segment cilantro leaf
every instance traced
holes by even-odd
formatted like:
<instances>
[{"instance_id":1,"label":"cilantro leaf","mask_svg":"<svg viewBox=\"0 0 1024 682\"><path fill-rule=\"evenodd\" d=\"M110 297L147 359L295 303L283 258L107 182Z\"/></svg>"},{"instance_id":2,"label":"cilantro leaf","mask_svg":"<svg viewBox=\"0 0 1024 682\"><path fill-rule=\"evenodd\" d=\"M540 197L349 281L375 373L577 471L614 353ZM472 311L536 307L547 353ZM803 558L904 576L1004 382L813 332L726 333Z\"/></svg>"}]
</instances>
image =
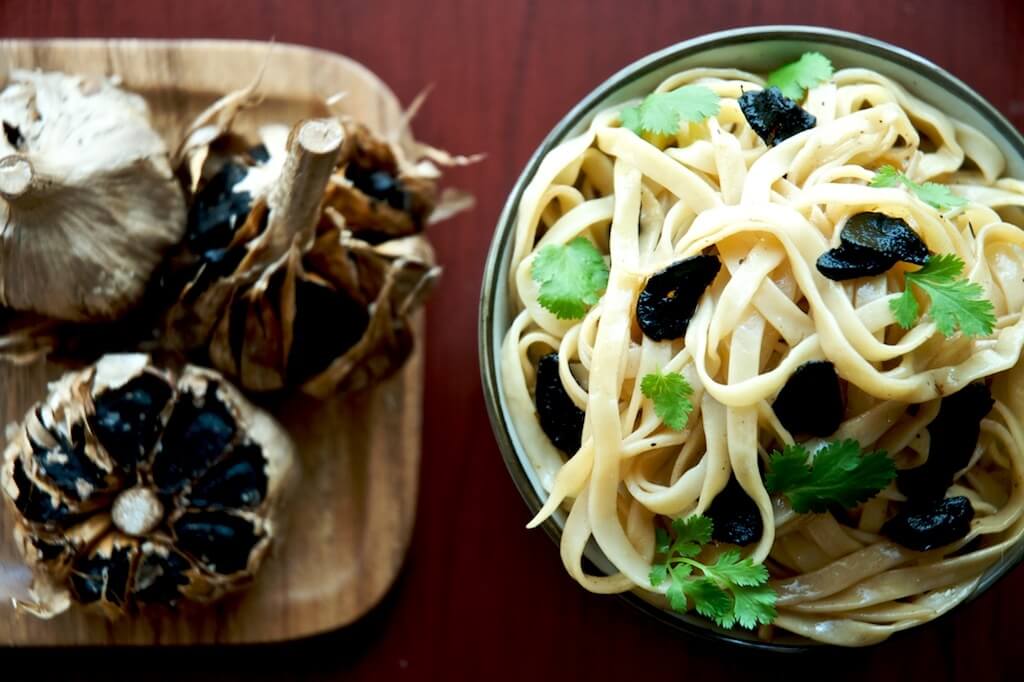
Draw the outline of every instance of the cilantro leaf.
<instances>
[{"instance_id":1,"label":"cilantro leaf","mask_svg":"<svg viewBox=\"0 0 1024 682\"><path fill-rule=\"evenodd\" d=\"M965 199L955 194L947 186L932 182L917 183L909 179L906 175L890 165L885 165L878 169L870 183L870 187L883 188L891 188L902 184L922 201L941 211L962 207L968 203Z\"/></svg>"},{"instance_id":2,"label":"cilantro leaf","mask_svg":"<svg viewBox=\"0 0 1024 682\"><path fill-rule=\"evenodd\" d=\"M684 377L678 372L661 373L656 371L645 375L641 382L641 393L653 402L656 415L670 428L678 431L683 429L693 408L691 398L693 390Z\"/></svg>"},{"instance_id":3,"label":"cilantro leaf","mask_svg":"<svg viewBox=\"0 0 1024 682\"><path fill-rule=\"evenodd\" d=\"M649 575L649 580L653 586L657 586L664 582L668 577L668 565L663 563L653 565Z\"/></svg>"},{"instance_id":4,"label":"cilantro leaf","mask_svg":"<svg viewBox=\"0 0 1024 682\"><path fill-rule=\"evenodd\" d=\"M701 546L710 542L713 526L711 519L700 515L695 515L682 519L675 519L672 524L673 531L676 535L676 539L667 551L687 557L694 557L699 554Z\"/></svg>"},{"instance_id":5,"label":"cilantro leaf","mask_svg":"<svg viewBox=\"0 0 1024 682\"><path fill-rule=\"evenodd\" d=\"M750 559L742 559L739 550L731 549L722 553L713 565L708 567L707 574L724 582L730 582L738 586L754 586L762 584L768 579L768 570L761 564L754 565Z\"/></svg>"},{"instance_id":6,"label":"cilantro leaf","mask_svg":"<svg viewBox=\"0 0 1024 682\"><path fill-rule=\"evenodd\" d=\"M582 237L578 237L564 245L548 245L538 251L531 266L531 277L539 286L538 302L560 319L578 319L584 316L588 307L597 303L601 294L607 286L609 270L604 258L592 242Z\"/></svg>"},{"instance_id":7,"label":"cilantro leaf","mask_svg":"<svg viewBox=\"0 0 1024 682\"><path fill-rule=\"evenodd\" d=\"M719 111L719 96L707 86L687 85L672 91L651 93L638 105L623 109L619 115L623 126L639 135L646 133L675 135L683 122L698 123L710 117L717 115Z\"/></svg>"},{"instance_id":8,"label":"cilantro leaf","mask_svg":"<svg viewBox=\"0 0 1024 682\"><path fill-rule=\"evenodd\" d=\"M963 207L967 204L967 200L953 193L949 187L935 182L926 182L922 184L912 183L908 185L917 196L923 201L939 210L946 210Z\"/></svg>"},{"instance_id":9,"label":"cilantro leaf","mask_svg":"<svg viewBox=\"0 0 1024 682\"><path fill-rule=\"evenodd\" d=\"M674 610L678 612L685 612L687 609L687 600L684 589L685 580L681 578L677 580L677 576L673 575L673 580L666 593L670 606Z\"/></svg>"},{"instance_id":10,"label":"cilantro leaf","mask_svg":"<svg viewBox=\"0 0 1024 682\"><path fill-rule=\"evenodd\" d=\"M903 294L890 302L890 308L898 324L905 329L910 328L919 317L920 312L918 303L912 292L912 285L920 288L929 298L931 302L928 313L941 333L948 338L958 330L968 336L986 336L992 334L996 321L992 303L985 298L985 290L980 284L960 278L965 263L953 254L940 254L930 256L922 268L905 274L906 285Z\"/></svg>"},{"instance_id":11,"label":"cilantro leaf","mask_svg":"<svg viewBox=\"0 0 1024 682\"><path fill-rule=\"evenodd\" d=\"M682 592L692 601L697 612L701 615L711 619L720 625L724 626L722 621L733 612L734 604L733 598L713 580L707 578L695 579L682 582Z\"/></svg>"},{"instance_id":12,"label":"cilantro leaf","mask_svg":"<svg viewBox=\"0 0 1024 682\"><path fill-rule=\"evenodd\" d=\"M899 186L903 181L906 176L891 165L882 165L876 172L869 184L869 186L877 188L890 188Z\"/></svg>"},{"instance_id":13,"label":"cilantro leaf","mask_svg":"<svg viewBox=\"0 0 1024 682\"><path fill-rule=\"evenodd\" d=\"M756 586L738 587L733 590L734 607L733 616L738 624L743 628L754 629L760 624L773 622L777 615L775 604L777 595L771 587L765 584Z\"/></svg>"},{"instance_id":14,"label":"cilantro leaf","mask_svg":"<svg viewBox=\"0 0 1024 682\"><path fill-rule=\"evenodd\" d=\"M666 553L669 551L671 543L671 539L668 533L665 529L658 527L656 530L656 551L660 553Z\"/></svg>"},{"instance_id":15,"label":"cilantro leaf","mask_svg":"<svg viewBox=\"0 0 1024 682\"><path fill-rule=\"evenodd\" d=\"M825 512L832 503L850 508L873 497L896 477L894 461L883 450L862 455L859 443L854 440L843 440L829 443L819 450L812 462L808 463L809 452L800 444L786 446L782 452L773 452L769 463L770 469L764 481L768 492L784 494L798 513Z\"/></svg>"},{"instance_id":16,"label":"cilantro leaf","mask_svg":"<svg viewBox=\"0 0 1024 682\"><path fill-rule=\"evenodd\" d=\"M900 326L905 329L909 329L920 316L920 308L916 298L913 294L909 286L906 286L903 294L897 298L890 301L890 307L895 319Z\"/></svg>"},{"instance_id":17,"label":"cilantro leaf","mask_svg":"<svg viewBox=\"0 0 1024 682\"><path fill-rule=\"evenodd\" d=\"M833 66L827 57L818 52L806 52L796 61L781 67L770 74L767 83L767 87L777 86L786 97L798 102L804 99L807 90L831 79L834 72Z\"/></svg>"},{"instance_id":18,"label":"cilantro leaf","mask_svg":"<svg viewBox=\"0 0 1024 682\"><path fill-rule=\"evenodd\" d=\"M720 626L728 628L738 624L751 630L758 625L772 622L776 616L775 604L776 594L767 583L769 575L765 566L754 564L750 558L742 559L739 550L731 549L720 554L712 565L706 564L696 559L704 545L711 541L713 522L707 517L696 515L672 521L673 541L663 529L656 530L657 553L665 558L663 562L653 564L649 578L655 588L669 580L666 596L672 609L684 613L692 607L701 615L712 620Z\"/></svg>"}]
</instances>

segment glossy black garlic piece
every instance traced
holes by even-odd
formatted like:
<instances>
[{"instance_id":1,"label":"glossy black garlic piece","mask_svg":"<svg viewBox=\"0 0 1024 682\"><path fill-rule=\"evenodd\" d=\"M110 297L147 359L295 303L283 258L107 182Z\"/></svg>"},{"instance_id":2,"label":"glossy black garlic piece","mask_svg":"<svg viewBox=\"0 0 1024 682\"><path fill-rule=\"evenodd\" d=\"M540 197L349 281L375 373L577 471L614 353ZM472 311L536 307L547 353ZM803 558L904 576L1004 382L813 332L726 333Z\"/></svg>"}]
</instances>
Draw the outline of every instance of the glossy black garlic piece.
<instances>
[{"instance_id":1,"label":"glossy black garlic piece","mask_svg":"<svg viewBox=\"0 0 1024 682\"><path fill-rule=\"evenodd\" d=\"M758 541L763 534L763 522L756 504L742 488L736 478L732 477L726 487L715 497L705 513L713 522L713 531L712 538L717 541L743 546Z\"/></svg>"},{"instance_id":2,"label":"glossy black garlic piece","mask_svg":"<svg viewBox=\"0 0 1024 682\"><path fill-rule=\"evenodd\" d=\"M838 247L827 251L820 256L816 262L817 269L823 276L834 281L841 281L884 274L896 263L896 259L869 249L842 244Z\"/></svg>"},{"instance_id":3,"label":"glossy black garlic piece","mask_svg":"<svg viewBox=\"0 0 1024 682\"><path fill-rule=\"evenodd\" d=\"M840 234L840 245L822 254L817 261L817 268L822 275L835 281L840 281L881 274L887 271L896 263L901 261L924 266L930 253L921 238L904 220L876 212L865 212L849 217Z\"/></svg>"},{"instance_id":4,"label":"glossy black garlic piece","mask_svg":"<svg viewBox=\"0 0 1024 682\"><path fill-rule=\"evenodd\" d=\"M928 426L930 444L928 457L924 464L914 468L898 471L897 484L900 491L912 501L941 499L953 483L956 472L967 466L977 445L982 420L993 409L994 401L986 385L982 383L972 383L953 394L942 399L939 412L935 418Z\"/></svg>"},{"instance_id":5,"label":"glossy black garlic piece","mask_svg":"<svg viewBox=\"0 0 1024 682\"><path fill-rule=\"evenodd\" d=\"M383 202L399 211L408 212L412 209L412 199L399 179L386 170L364 166L358 163L350 163L345 169L345 177L352 182L353 186L368 196Z\"/></svg>"},{"instance_id":6,"label":"glossy black garlic piece","mask_svg":"<svg viewBox=\"0 0 1024 682\"><path fill-rule=\"evenodd\" d=\"M189 212L186 237L190 249L195 252L203 252L226 247L231 241L236 231L245 221L252 208L253 196L247 191L235 191L237 185L245 179L249 171L247 167L235 162L226 162L196 194Z\"/></svg>"},{"instance_id":7,"label":"glossy black garlic piece","mask_svg":"<svg viewBox=\"0 0 1024 682\"><path fill-rule=\"evenodd\" d=\"M721 267L721 261L714 255L697 255L674 263L663 270L650 276L639 295L636 307L636 317L642 332L649 338L655 341L667 340L680 338L684 335L701 297L717 275Z\"/></svg>"},{"instance_id":8,"label":"glossy black garlic piece","mask_svg":"<svg viewBox=\"0 0 1024 682\"><path fill-rule=\"evenodd\" d=\"M366 307L343 291L336 290L312 280L299 280L295 286L296 310L293 326L292 346L288 358L288 376L291 381L299 383L327 369L338 356L340 350L350 349L362 338L370 323L370 314Z\"/></svg>"},{"instance_id":9,"label":"glossy black garlic piece","mask_svg":"<svg viewBox=\"0 0 1024 682\"><path fill-rule=\"evenodd\" d=\"M741 110L752 129L770 148L797 134L815 127L816 118L798 105L795 101L783 95L778 87L774 86L763 90L746 92L738 100Z\"/></svg>"},{"instance_id":10,"label":"glossy black garlic piece","mask_svg":"<svg viewBox=\"0 0 1024 682\"><path fill-rule=\"evenodd\" d=\"M15 540L34 577L31 593L36 601L23 607L44 618L58 614L74 601L112 618L150 606L172 607L185 599L205 603L251 583L275 533L274 516L292 465L292 447L283 430L214 372L189 366L179 375L156 368L146 354L106 355L95 365L66 375L52 385L49 397L28 412L6 451L0 483L15 512L13 519Z\"/></svg>"},{"instance_id":11,"label":"glossy black garlic piece","mask_svg":"<svg viewBox=\"0 0 1024 682\"><path fill-rule=\"evenodd\" d=\"M974 510L968 498L961 496L909 505L905 510L885 523L882 528L882 534L906 548L917 551L926 551L951 544L963 538L968 534L974 515Z\"/></svg>"},{"instance_id":12,"label":"glossy black garlic piece","mask_svg":"<svg viewBox=\"0 0 1024 682\"><path fill-rule=\"evenodd\" d=\"M876 212L866 212L851 216L845 224L840 236L841 242L846 245L854 246L875 251L901 261L921 265L925 264L929 255L928 248L920 237L904 220Z\"/></svg>"},{"instance_id":13,"label":"glossy black garlic piece","mask_svg":"<svg viewBox=\"0 0 1024 682\"><path fill-rule=\"evenodd\" d=\"M567 454L574 455L580 448L585 415L576 405L566 391L559 375L559 354L551 353L542 357L538 364L535 391L535 402L542 429L554 445Z\"/></svg>"},{"instance_id":14,"label":"glossy black garlic piece","mask_svg":"<svg viewBox=\"0 0 1024 682\"><path fill-rule=\"evenodd\" d=\"M824 361L811 361L799 366L780 391L773 404L773 409L780 422L792 435L808 435L820 437L827 437L836 431L842 422L845 410L839 377L832 362Z\"/></svg>"}]
</instances>

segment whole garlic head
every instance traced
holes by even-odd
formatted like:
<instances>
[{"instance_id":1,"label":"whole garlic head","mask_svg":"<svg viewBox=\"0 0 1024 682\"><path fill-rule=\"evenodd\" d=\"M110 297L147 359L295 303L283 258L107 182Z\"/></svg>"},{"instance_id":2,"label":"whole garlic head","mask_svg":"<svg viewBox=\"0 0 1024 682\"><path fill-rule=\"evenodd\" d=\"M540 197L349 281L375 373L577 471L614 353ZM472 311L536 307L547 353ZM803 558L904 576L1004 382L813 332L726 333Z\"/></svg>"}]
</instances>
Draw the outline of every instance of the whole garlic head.
<instances>
[{"instance_id":1,"label":"whole garlic head","mask_svg":"<svg viewBox=\"0 0 1024 682\"><path fill-rule=\"evenodd\" d=\"M11 426L0 469L0 487L7 502L15 543L33 576L28 598L16 605L22 610L47 619L68 609L73 602L112 618L151 607L173 607L184 601L207 603L251 584L281 529L282 504L296 472L294 447L283 428L267 413L251 404L217 372L189 365L179 372L160 367L145 354L108 354L93 365L64 375L50 386L50 395L29 409L21 423Z\"/></svg>"},{"instance_id":2,"label":"whole garlic head","mask_svg":"<svg viewBox=\"0 0 1024 682\"><path fill-rule=\"evenodd\" d=\"M116 86L112 81L63 74L13 70L0 97L0 281L0 304L19 310L32 311L63 320L80 321L114 319L137 304L166 249L177 242L184 232L186 216L183 193L171 170L164 141L151 125L145 100Z\"/></svg>"}]
</instances>

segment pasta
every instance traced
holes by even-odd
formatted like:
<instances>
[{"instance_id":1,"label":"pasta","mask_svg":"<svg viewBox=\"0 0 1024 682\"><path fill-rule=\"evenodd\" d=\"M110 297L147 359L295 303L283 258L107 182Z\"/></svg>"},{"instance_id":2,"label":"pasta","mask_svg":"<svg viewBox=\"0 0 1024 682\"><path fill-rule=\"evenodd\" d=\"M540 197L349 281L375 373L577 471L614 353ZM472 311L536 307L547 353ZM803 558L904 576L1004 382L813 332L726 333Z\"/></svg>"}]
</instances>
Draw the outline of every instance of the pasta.
<instances>
[{"instance_id":1,"label":"pasta","mask_svg":"<svg viewBox=\"0 0 1024 682\"><path fill-rule=\"evenodd\" d=\"M623 105L599 112L586 131L549 151L520 199L508 284L514 314L499 357L507 413L548 498L530 526L566 510L560 550L566 569L584 588L599 593L634 591L665 608L667 584L652 584L657 531L673 519L706 513L729 486L738 484L762 526L759 538L741 547L743 556L767 567L777 597L775 622L758 630L767 639L778 629L846 647L869 644L937 617L970 596L984 572L1024 535L1024 365L1019 361L1024 337L1024 181L1003 177L1004 155L984 134L932 107L881 74L861 68L842 69L809 91L802 107L816 118L816 126L769 147L747 121L738 99L765 87L764 77L732 69L697 68L671 75L656 90L665 93L690 85L703 85L721 98L718 113L698 123L683 123L675 135L639 135L621 125ZM968 531L951 543L922 552L901 545L883 532L885 524L909 504L896 481L852 509L797 514L785 497L768 493L764 472L771 453L799 440L812 451L827 441L854 439L867 450L885 450L901 471L926 462L942 399L980 382L991 392L993 407L981 420L978 441L945 496L966 498L974 512ZM837 244L850 217L867 211L900 218L914 230L932 253L954 254L965 263L964 278L981 285L997 319L991 335L942 334L927 313L907 330L897 324L890 303L902 293L909 266L900 262L883 273L837 282L822 275L815 262ZM560 319L542 304L531 270L539 250L584 237L607 258L608 282L598 301L579 319ZM637 299L652 275L702 253L715 255L722 266L697 303L683 337L657 341L642 333L636 314ZM831 362L840 380L844 409L838 429L826 438L798 438L781 424L772 404L800 366L817 361ZM538 360L553 353L564 393L584 415L578 449L564 453L551 442L537 414ZM692 409L684 430L668 428L641 389L641 378L653 371L680 373L693 390ZM914 183L941 182L967 201L964 207L939 210L903 187L872 187L870 181L884 164L903 169ZM592 539L616 571L608 576L587 573L582 556Z\"/></svg>"}]
</instances>

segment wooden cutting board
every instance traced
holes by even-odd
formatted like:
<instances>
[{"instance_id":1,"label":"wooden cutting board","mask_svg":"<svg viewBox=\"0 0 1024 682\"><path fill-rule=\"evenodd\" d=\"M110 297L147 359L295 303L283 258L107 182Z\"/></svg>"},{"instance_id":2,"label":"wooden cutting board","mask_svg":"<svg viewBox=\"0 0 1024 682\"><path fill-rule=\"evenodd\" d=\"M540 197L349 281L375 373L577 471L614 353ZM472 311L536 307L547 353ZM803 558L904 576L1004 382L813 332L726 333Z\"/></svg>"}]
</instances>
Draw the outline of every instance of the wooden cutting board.
<instances>
[{"instance_id":1,"label":"wooden cutting board","mask_svg":"<svg viewBox=\"0 0 1024 682\"><path fill-rule=\"evenodd\" d=\"M423 384L422 321L416 325L417 349L402 371L387 382L372 389L322 402L296 396L273 408L293 436L301 456L302 480L291 502L287 531L250 590L213 606L165 616L130 617L114 623L75 610L43 622L0 603L0 645L51 645L255 643L299 638L350 624L374 606L394 582L408 547L415 513L419 466ZM259 91L266 99L239 119L238 132L253 134L259 125L328 114L321 103L325 97L345 91L339 108L379 132L400 129L403 111L393 93L364 66L338 55L297 46L231 41L54 40L50 41L0 41L0 76L12 67L120 76L125 88L142 94L150 104L155 124L173 149L188 122L222 94L248 85L265 65ZM0 363L0 416L5 424L21 419L30 405L45 396L47 383L66 369L42 361L22 368ZM10 513L0 504L0 584L24 571L12 541Z\"/></svg>"}]
</instances>

